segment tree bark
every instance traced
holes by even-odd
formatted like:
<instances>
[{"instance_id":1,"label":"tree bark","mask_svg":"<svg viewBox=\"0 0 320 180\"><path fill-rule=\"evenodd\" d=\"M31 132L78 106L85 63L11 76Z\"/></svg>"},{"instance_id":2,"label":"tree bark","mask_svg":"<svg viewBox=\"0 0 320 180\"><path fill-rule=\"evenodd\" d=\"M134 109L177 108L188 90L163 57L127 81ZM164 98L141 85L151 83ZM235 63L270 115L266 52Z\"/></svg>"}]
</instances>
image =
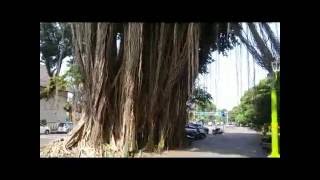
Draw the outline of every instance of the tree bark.
<instances>
[{"instance_id":1,"label":"tree bark","mask_svg":"<svg viewBox=\"0 0 320 180\"><path fill-rule=\"evenodd\" d=\"M191 94L194 81L198 73L199 24L192 23L178 24L156 23L152 24L142 23L125 23L121 24L111 23L76 23L71 25L75 49L75 58L84 77L83 90L84 102L82 106L82 116L77 126L65 142L66 150L78 149L80 151L87 148L94 149L96 157L104 154L99 151L106 145L116 152L120 152L121 156L127 156L138 150L160 150L182 146L184 142L184 127L187 119L186 104L188 98ZM120 51L116 54L116 33L121 33Z\"/></svg>"}]
</instances>

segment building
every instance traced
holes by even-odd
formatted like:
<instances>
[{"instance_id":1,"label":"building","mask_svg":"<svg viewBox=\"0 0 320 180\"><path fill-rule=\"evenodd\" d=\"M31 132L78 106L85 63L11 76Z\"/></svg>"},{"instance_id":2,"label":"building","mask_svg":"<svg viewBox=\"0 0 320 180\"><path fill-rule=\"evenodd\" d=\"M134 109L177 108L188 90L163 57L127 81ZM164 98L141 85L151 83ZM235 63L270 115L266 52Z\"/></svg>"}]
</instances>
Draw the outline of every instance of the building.
<instances>
[{"instance_id":1,"label":"building","mask_svg":"<svg viewBox=\"0 0 320 180\"><path fill-rule=\"evenodd\" d=\"M64 109L65 104L67 103L68 93L67 91L59 91L58 96L54 97L48 99L44 98L40 100L40 120L46 120L47 123L50 128L54 129L56 128L58 123L61 122L65 122L68 116L67 112ZM40 65L40 91L45 88L49 81L49 78L46 67L44 65Z\"/></svg>"}]
</instances>

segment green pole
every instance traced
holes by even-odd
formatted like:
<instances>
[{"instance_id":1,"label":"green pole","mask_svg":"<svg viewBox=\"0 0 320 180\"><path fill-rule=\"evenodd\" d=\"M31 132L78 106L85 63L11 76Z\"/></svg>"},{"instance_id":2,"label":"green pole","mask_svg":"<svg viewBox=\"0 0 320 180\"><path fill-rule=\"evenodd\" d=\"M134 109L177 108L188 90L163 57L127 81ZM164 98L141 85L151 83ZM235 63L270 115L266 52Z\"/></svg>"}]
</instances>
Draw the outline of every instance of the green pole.
<instances>
[{"instance_id":1,"label":"green pole","mask_svg":"<svg viewBox=\"0 0 320 180\"><path fill-rule=\"evenodd\" d=\"M272 119L271 123L272 137L272 151L270 155L267 157L276 158L280 158L279 148L278 133L278 121L277 116L278 118L277 111L277 95L275 85L276 80L277 82L277 73L275 73L275 81L273 84L271 92L271 115Z\"/></svg>"}]
</instances>

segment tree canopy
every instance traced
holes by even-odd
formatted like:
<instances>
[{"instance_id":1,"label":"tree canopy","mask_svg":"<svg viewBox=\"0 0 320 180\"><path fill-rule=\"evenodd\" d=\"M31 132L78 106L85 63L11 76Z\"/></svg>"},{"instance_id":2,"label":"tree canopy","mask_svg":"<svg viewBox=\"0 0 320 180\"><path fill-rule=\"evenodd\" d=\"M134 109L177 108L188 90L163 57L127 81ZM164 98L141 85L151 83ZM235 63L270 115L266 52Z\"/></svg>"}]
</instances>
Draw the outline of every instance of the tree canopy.
<instances>
[{"instance_id":1,"label":"tree canopy","mask_svg":"<svg viewBox=\"0 0 320 180\"><path fill-rule=\"evenodd\" d=\"M214 112L216 111L216 107L213 103L212 101L213 99L210 93L206 91L206 89L200 87L196 87L194 90L190 100L189 103L190 103L195 107L191 110L198 112ZM190 118L189 116L189 120L199 120L208 121L211 119L213 119L213 116L203 115L195 116L192 113Z\"/></svg>"},{"instance_id":2,"label":"tree canopy","mask_svg":"<svg viewBox=\"0 0 320 180\"><path fill-rule=\"evenodd\" d=\"M211 55L212 53L213 52L217 50L220 54L226 55L227 51L232 49L235 46L239 44L239 43L234 32L238 26L231 26L231 23L201 23L200 28L201 29L199 43L199 73L201 74L208 73L207 66L209 64L215 61Z\"/></svg>"},{"instance_id":3,"label":"tree canopy","mask_svg":"<svg viewBox=\"0 0 320 180\"><path fill-rule=\"evenodd\" d=\"M198 105L202 106L208 103L213 99L210 93L208 93L205 89L198 87L196 89L195 87L193 94L191 98L191 103L196 103Z\"/></svg>"},{"instance_id":4,"label":"tree canopy","mask_svg":"<svg viewBox=\"0 0 320 180\"><path fill-rule=\"evenodd\" d=\"M271 123L271 99L270 94L271 92L272 82L271 78L266 78L268 79L261 80L257 86L252 88L245 92L241 98L241 102L239 106L234 107L230 113L229 120L236 122L243 125L249 125L255 128L260 129L266 124ZM280 84L278 80L275 85L277 92L277 96L280 97ZM280 98L278 98L278 112L280 112ZM278 120L280 116L280 113L278 113Z\"/></svg>"},{"instance_id":5,"label":"tree canopy","mask_svg":"<svg viewBox=\"0 0 320 180\"><path fill-rule=\"evenodd\" d=\"M68 56L72 56L72 49L71 30L69 26L65 23L40 23L40 62L44 63L47 69L48 75L51 77L55 75L59 75L63 59Z\"/></svg>"}]
</instances>

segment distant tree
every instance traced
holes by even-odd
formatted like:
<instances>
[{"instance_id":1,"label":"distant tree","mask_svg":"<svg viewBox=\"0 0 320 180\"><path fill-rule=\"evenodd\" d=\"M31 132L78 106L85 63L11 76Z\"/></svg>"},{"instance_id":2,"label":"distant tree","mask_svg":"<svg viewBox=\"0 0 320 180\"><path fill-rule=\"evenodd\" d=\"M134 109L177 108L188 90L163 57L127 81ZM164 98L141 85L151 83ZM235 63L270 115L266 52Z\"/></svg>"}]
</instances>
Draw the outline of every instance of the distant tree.
<instances>
[{"instance_id":1,"label":"distant tree","mask_svg":"<svg viewBox=\"0 0 320 180\"><path fill-rule=\"evenodd\" d=\"M213 99L210 93L208 93L205 89L198 87L194 89L193 94L191 99L191 103L198 104L196 105L200 106L200 109L206 109L211 107L211 109L215 109L214 105L211 102L212 98Z\"/></svg>"},{"instance_id":2,"label":"distant tree","mask_svg":"<svg viewBox=\"0 0 320 180\"><path fill-rule=\"evenodd\" d=\"M202 112L212 112L216 111L216 107L212 102L213 98L212 98L211 94L204 89L200 87L196 87L193 92L193 94L191 98L190 103L194 104L196 108L194 110ZM203 115L199 116L198 114L197 119L197 120L201 119L202 120L206 122L213 118L207 115ZM194 116L193 118L195 118Z\"/></svg>"},{"instance_id":3,"label":"distant tree","mask_svg":"<svg viewBox=\"0 0 320 180\"><path fill-rule=\"evenodd\" d=\"M69 55L72 60L72 51L71 30L69 26L65 23L40 23L40 62L45 64L49 76L52 77L55 75L59 75L60 72L63 59Z\"/></svg>"},{"instance_id":4,"label":"distant tree","mask_svg":"<svg viewBox=\"0 0 320 180\"><path fill-rule=\"evenodd\" d=\"M268 71L270 75L273 73L271 65L271 62L275 60L280 58L280 40L275 36L268 23L235 23L232 24L235 34L246 47L249 52L254 58L256 63L260 66ZM230 113L230 120L243 124L249 125L250 124L257 129L261 129L262 126L267 123L270 123L271 119L270 114L271 116L271 96L270 98L271 84L272 82L270 78L271 76L268 76L268 78L263 80L256 86L250 89L242 96L240 105L234 107ZM278 94L278 115L280 115L280 85L280 81L276 82L276 87ZM245 24L247 27L247 31L243 29ZM248 33L252 34L250 38Z\"/></svg>"},{"instance_id":5,"label":"distant tree","mask_svg":"<svg viewBox=\"0 0 320 180\"><path fill-rule=\"evenodd\" d=\"M268 79L261 80L257 86L252 88L245 92L241 99L241 102L239 106L234 107L230 113L230 121L234 121L241 124L248 125L253 125L251 126L260 130L264 125L271 122L271 99L270 95L271 89L271 84L272 82L270 78L266 78ZM280 85L277 81L276 88L278 93L278 97L280 97ZM278 98L278 112L280 112L280 98ZM280 118L280 113L278 115Z\"/></svg>"},{"instance_id":6,"label":"distant tree","mask_svg":"<svg viewBox=\"0 0 320 180\"><path fill-rule=\"evenodd\" d=\"M70 106L69 112L71 113L70 117L72 121L76 122L80 119L76 119L76 113L81 113L81 102L82 104L84 100L82 95L82 91L81 86L82 88L84 79L80 71L80 69L78 65L76 64L71 64L69 65L69 69L65 74L66 78L65 79L70 90L73 95L72 98Z\"/></svg>"},{"instance_id":7,"label":"distant tree","mask_svg":"<svg viewBox=\"0 0 320 180\"><path fill-rule=\"evenodd\" d=\"M72 50L71 31L70 27L64 23L40 23L40 63L43 63L46 67L48 74L50 78L47 87L40 92L40 99L45 98L49 98L56 94L58 90L65 90L66 86L65 76L59 76L62 64L64 58L69 56L72 62Z\"/></svg>"}]
</instances>

